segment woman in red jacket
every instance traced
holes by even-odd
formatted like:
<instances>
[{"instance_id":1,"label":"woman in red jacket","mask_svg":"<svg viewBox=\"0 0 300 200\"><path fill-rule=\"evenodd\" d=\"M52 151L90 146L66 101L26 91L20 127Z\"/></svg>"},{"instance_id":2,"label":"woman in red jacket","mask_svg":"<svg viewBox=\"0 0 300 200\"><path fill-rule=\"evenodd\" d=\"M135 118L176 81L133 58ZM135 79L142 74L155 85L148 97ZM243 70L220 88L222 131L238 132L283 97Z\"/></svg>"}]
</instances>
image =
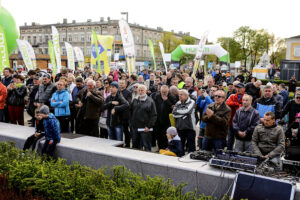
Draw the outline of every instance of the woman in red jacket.
<instances>
[{"instance_id":1,"label":"woman in red jacket","mask_svg":"<svg viewBox=\"0 0 300 200\"><path fill-rule=\"evenodd\" d=\"M0 80L0 122L1 122L5 121L3 119L5 102L7 97L7 87L6 89L5 84L4 86Z\"/></svg>"}]
</instances>

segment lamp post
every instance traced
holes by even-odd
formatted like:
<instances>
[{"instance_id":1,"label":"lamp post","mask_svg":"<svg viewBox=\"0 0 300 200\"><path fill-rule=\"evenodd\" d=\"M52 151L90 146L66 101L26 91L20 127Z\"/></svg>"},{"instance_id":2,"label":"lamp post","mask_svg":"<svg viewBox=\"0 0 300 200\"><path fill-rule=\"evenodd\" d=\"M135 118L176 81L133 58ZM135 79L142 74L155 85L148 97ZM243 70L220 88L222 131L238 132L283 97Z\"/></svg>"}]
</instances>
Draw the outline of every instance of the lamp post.
<instances>
[{"instance_id":1,"label":"lamp post","mask_svg":"<svg viewBox=\"0 0 300 200\"><path fill-rule=\"evenodd\" d=\"M121 12L121 15L126 15L126 20L128 24L128 12Z\"/></svg>"}]
</instances>

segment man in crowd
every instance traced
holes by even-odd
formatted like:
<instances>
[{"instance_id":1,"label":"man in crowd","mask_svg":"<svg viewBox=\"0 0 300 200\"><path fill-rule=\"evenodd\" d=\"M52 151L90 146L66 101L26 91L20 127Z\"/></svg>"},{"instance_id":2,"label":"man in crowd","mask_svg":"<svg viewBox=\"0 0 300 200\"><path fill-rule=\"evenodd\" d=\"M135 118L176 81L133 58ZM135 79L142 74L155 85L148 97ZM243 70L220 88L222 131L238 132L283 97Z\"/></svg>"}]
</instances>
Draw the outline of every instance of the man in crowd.
<instances>
[{"instance_id":1,"label":"man in crowd","mask_svg":"<svg viewBox=\"0 0 300 200\"><path fill-rule=\"evenodd\" d=\"M252 148L251 143L252 135L255 128L260 122L260 119L258 111L254 109L251 105L252 105L252 97L249 95L245 94L242 99L242 107L239 108L234 116L232 124L234 133L235 133L235 146L234 150L237 152L252 152Z\"/></svg>"},{"instance_id":2,"label":"man in crowd","mask_svg":"<svg viewBox=\"0 0 300 200\"><path fill-rule=\"evenodd\" d=\"M260 97L260 87L262 84L263 83L259 80L255 81L257 82L251 83L251 82L246 84L245 91L245 93L251 96L252 96L253 100L253 102Z\"/></svg>"},{"instance_id":3,"label":"man in crowd","mask_svg":"<svg viewBox=\"0 0 300 200\"><path fill-rule=\"evenodd\" d=\"M215 85L215 81L213 77L209 77L207 80L207 86L205 88L207 93L209 94L209 92L211 88L211 87Z\"/></svg>"},{"instance_id":4,"label":"man in crowd","mask_svg":"<svg viewBox=\"0 0 300 200\"><path fill-rule=\"evenodd\" d=\"M297 81L295 78L295 75L292 75L291 78L288 83L288 89L289 87L288 91L290 92L294 92L293 93L296 91Z\"/></svg>"},{"instance_id":5,"label":"man in crowd","mask_svg":"<svg viewBox=\"0 0 300 200\"><path fill-rule=\"evenodd\" d=\"M43 76L42 83L43 84L39 85L38 94L36 97L36 102L38 102L37 106L39 107L43 105L48 105L46 106L50 107L50 102L52 95L56 90L56 87L54 83L51 83L51 78L49 74L44 74Z\"/></svg>"},{"instance_id":6,"label":"man in crowd","mask_svg":"<svg viewBox=\"0 0 300 200\"><path fill-rule=\"evenodd\" d=\"M263 96L255 101L255 102L253 106L259 113L262 124L264 120L264 114L269 111L274 113L275 114L275 118L278 119L281 117L280 103L275 100L273 96L273 91L272 86L268 85L266 85L263 90Z\"/></svg>"},{"instance_id":7,"label":"man in crowd","mask_svg":"<svg viewBox=\"0 0 300 200\"><path fill-rule=\"evenodd\" d=\"M278 89L278 85L277 84L273 84L272 86L273 90L273 96L276 101L279 102L280 106L280 110L284 109L283 108L283 98L279 93Z\"/></svg>"},{"instance_id":8,"label":"man in crowd","mask_svg":"<svg viewBox=\"0 0 300 200\"><path fill-rule=\"evenodd\" d=\"M137 82L137 75L136 74L132 74L131 76L130 74L129 81L128 87L127 87L130 92L133 92L134 88L133 87Z\"/></svg>"},{"instance_id":9,"label":"man in crowd","mask_svg":"<svg viewBox=\"0 0 300 200\"><path fill-rule=\"evenodd\" d=\"M235 94L235 92L234 88L233 83L228 83L227 85L228 89L227 94L226 100L227 99L233 94Z\"/></svg>"},{"instance_id":10,"label":"man in crowd","mask_svg":"<svg viewBox=\"0 0 300 200\"><path fill-rule=\"evenodd\" d=\"M58 73L55 77L55 82L60 81L58 80L62 77L66 77L67 79L68 75L68 70L66 68L62 68L60 71L60 73Z\"/></svg>"},{"instance_id":11,"label":"man in crowd","mask_svg":"<svg viewBox=\"0 0 300 200\"><path fill-rule=\"evenodd\" d=\"M98 124L100 116L101 109L100 109L103 103L103 97L97 89L95 88L96 84L94 80L90 80L86 82L86 87L79 92L76 97L77 98L79 99L78 104L75 104L76 107L80 109L77 115L77 120L79 123L79 132L80 134L84 134L96 137L99 137L99 126Z\"/></svg>"},{"instance_id":12,"label":"man in crowd","mask_svg":"<svg viewBox=\"0 0 300 200\"><path fill-rule=\"evenodd\" d=\"M275 124L275 114L271 112L265 112L263 120L264 118L263 123L258 125L255 129L252 138L252 145L253 151L256 155L264 157L266 159L270 159L270 161L274 163L279 165L280 161L280 155L284 152L285 146L285 140L284 133L281 127Z\"/></svg>"},{"instance_id":13,"label":"man in crowd","mask_svg":"<svg viewBox=\"0 0 300 200\"><path fill-rule=\"evenodd\" d=\"M289 94L285 87L285 86L283 83L279 85L279 93L283 98L283 107L281 108L285 108L285 107L289 101Z\"/></svg>"},{"instance_id":14,"label":"man in crowd","mask_svg":"<svg viewBox=\"0 0 300 200\"><path fill-rule=\"evenodd\" d=\"M287 113L288 115L288 127L289 127L295 122L296 118L296 114L300 113L300 90L297 90L295 94L295 99L288 102L288 103L285 107L282 113L281 114L281 118L284 118Z\"/></svg>"},{"instance_id":15,"label":"man in crowd","mask_svg":"<svg viewBox=\"0 0 300 200\"><path fill-rule=\"evenodd\" d=\"M233 118L236 112L242 105L242 100L245 92L245 88L243 83L238 83L240 84L237 84L235 88L236 88L237 93L230 96L226 102L227 106L229 106L231 109L231 115L229 123L229 127L227 144L227 148L228 150L232 150L233 149L234 141L234 132L233 128L232 123Z\"/></svg>"},{"instance_id":16,"label":"man in crowd","mask_svg":"<svg viewBox=\"0 0 300 200\"><path fill-rule=\"evenodd\" d=\"M124 112L129 108L129 104L123 96L119 91L119 87L118 83L114 81L110 84L110 88L111 94L105 100L105 102L103 106L103 110L107 110L107 118L106 122L109 139L121 141L123 141L123 125L122 127L123 121L123 112Z\"/></svg>"},{"instance_id":17,"label":"man in crowd","mask_svg":"<svg viewBox=\"0 0 300 200\"><path fill-rule=\"evenodd\" d=\"M269 82L275 83L274 82L274 76L276 72L274 68L274 65L270 65L272 66L268 69L268 74Z\"/></svg>"},{"instance_id":18,"label":"man in crowd","mask_svg":"<svg viewBox=\"0 0 300 200\"><path fill-rule=\"evenodd\" d=\"M146 91L147 93L147 88L143 85L139 85L138 89L138 93L139 95L135 98L133 100L130 106L130 110L132 127L132 138L133 148L140 149L144 146L144 150L149 151L151 151L152 141L152 132L157 118L157 114L155 104L151 98L147 96Z\"/></svg>"},{"instance_id":19,"label":"man in crowd","mask_svg":"<svg viewBox=\"0 0 300 200\"><path fill-rule=\"evenodd\" d=\"M225 104L226 93L221 90L219 90L215 92L214 100L215 102L207 106L206 112L202 118L202 119L206 124L205 132L202 146L204 150L206 150L211 151L212 149L216 150L217 149L223 149L226 145L226 139L228 132L228 126L230 118L231 109Z\"/></svg>"},{"instance_id":20,"label":"man in crowd","mask_svg":"<svg viewBox=\"0 0 300 200\"><path fill-rule=\"evenodd\" d=\"M123 117L122 115L123 121L122 119L123 130L125 137L125 147L130 147L131 136L129 130L129 123L130 117L129 106L123 113ZM126 81L124 80L119 80L119 84L120 92L121 92L123 96L129 104L130 105L132 101L132 95L126 87Z\"/></svg>"},{"instance_id":21,"label":"man in crowd","mask_svg":"<svg viewBox=\"0 0 300 200\"><path fill-rule=\"evenodd\" d=\"M243 72L241 71L240 70L239 75L234 79L240 81L242 83L244 83L245 79L243 75Z\"/></svg>"},{"instance_id":22,"label":"man in crowd","mask_svg":"<svg viewBox=\"0 0 300 200\"><path fill-rule=\"evenodd\" d=\"M13 79L12 74L13 72L11 68L4 68L3 72L4 74L4 78L2 80L3 85L7 86L6 87L12 82L12 77Z\"/></svg>"},{"instance_id":23,"label":"man in crowd","mask_svg":"<svg viewBox=\"0 0 300 200\"><path fill-rule=\"evenodd\" d=\"M167 129L171 126L169 118L169 114L172 113L172 109L176 102L177 102L175 97L169 93L169 89L167 85L162 85L160 90L160 94L158 94L154 100L154 101L156 105L157 117L156 126L157 140L159 149L163 149L167 148L168 144L168 141L165 133Z\"/></svg>"},{"instance_id":24,"label":"man in crowd","mask_svg":"<svg viewBox=\"0 0 300 200\"><path fill-rule=\"evenodd\" d=\"M195 131L196 126L195 113L194 115L195 109L195 101L193 100L189 97L189 92L184 89L179 91L179 101L176 103L172 113L174 118L176 119L176 127L178 131L179 135L181 139L183 148L188 152L191 152L195 151Z\"/></svg>"},{"instance_id":25,"label":"man in crowd","mask_svg":"<svg viewBox=\"0 0 300 200\"><path fill-rule=\"evenodd\" d=\"M170 94L172 94L175 98L177 103L178 100L179 102L179 91L177 87L178 86L173 86L175 85L171 86L169 90Z\"/></svg>"},{"instance_id":26,"label":"man in crowd","mask_svg":"<svg viewBox=\"0 0 300 200\"><path fill-rule=\"evenodd\" d=\"M185 80L185 84L184 89L185 89L189 92L190 98L192 98L195 102L197 98L197 92L194 87L193 83L193 79L191 77L187 77Z\"/></svg>"}]
</instances>

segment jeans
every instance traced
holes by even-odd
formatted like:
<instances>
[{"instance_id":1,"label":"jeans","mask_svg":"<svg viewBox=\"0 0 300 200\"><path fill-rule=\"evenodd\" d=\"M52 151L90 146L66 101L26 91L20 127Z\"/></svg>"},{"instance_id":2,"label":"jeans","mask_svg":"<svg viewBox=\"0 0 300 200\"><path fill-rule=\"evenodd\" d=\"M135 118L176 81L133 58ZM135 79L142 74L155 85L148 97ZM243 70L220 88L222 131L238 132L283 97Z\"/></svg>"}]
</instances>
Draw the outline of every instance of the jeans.
<instances>
[{"instance_id":1,"label":"jeans","mask_svg":"<svg viewBox=\"0 0 300 200\"><path fill-rule=\"evenodd\" d=\"M204 136L203 140L202 145L203 150L209 151L220 149L224 149L224 148L226 145L226 140L224 139L210 139Z\"/></svg>"},{"instance_id":2,"label":"jeans","mask_svg":"<svg viewBox=\"0 0 300 200\"><path fill-rule=\"evenodd\" d=\"M120 126L110 127L112 126L107 126L107 128L109 139L114 140L123 141L123 129L122 125L118 125Z\"/></svg>"},{"instance_id":3,"label":"jeans","mask_svg":"<svg viewBox=\"0 0 300 200\"><path fill-rule=\"evenodd\" d=\"M138 132L136 128L132 128L132 133L131 133L132 138L133 148L137 149L141 149L143 146L145 151L151 151L152 141L152 132L146 132L148 133L142 132Z\"/></svg>"},{"instance_id":4,"label":"jeans","mask_svg":"<svg viewBox=\"0 0 300 200\"><path fill-rule=\"evenodd\" d=\"M195 151L196 149L195 141L195 137L196 135L194 130L178 130L178 134L181 139L183 150L189 152L189 153Z\"/></svg>"},{"instance_id":5,"label":"jeans","mask_svg":"<svg viewBox=\"0 0 300 200\"><path fill-rule=\"evenodd\" d=\"M236 138L235 143L234 151L239 152L252 152L252 148L251 141L245 141L237 139Z\"/></svg>"},{"instance_id":6,"label":"jeans","mask_svg":"<svg viewBox=\"0 0 300 200\"><path fill-rule=\"evenodd\" d=\"M232 126L229 126L227 140L227 150L232 150L233 148L235 136L234 135L234 130Z\"/></svg>"},{"instance_id":7,"label":"jeans","mask_svg":"<svg viewBox=\"0 0 300 200\"><path fill-rule=\"evenodd\" d=\"M52 144L49 144L50 140L46 140L43 146L42 151L42 155L45 154L46 154L49 159L49 156L53 157L54 155L54 154L56 147L57 141L54 140Z\"/></svg>"},{"instance_id":8,"label":"jeans","mask_svg":"<svg viewBox=\"0 0 300 200\"><path fill-rule=\"evenodd\" d=\"M274 76L269 76L269 82L274 83Z\"/></svg>"}]
</instances>

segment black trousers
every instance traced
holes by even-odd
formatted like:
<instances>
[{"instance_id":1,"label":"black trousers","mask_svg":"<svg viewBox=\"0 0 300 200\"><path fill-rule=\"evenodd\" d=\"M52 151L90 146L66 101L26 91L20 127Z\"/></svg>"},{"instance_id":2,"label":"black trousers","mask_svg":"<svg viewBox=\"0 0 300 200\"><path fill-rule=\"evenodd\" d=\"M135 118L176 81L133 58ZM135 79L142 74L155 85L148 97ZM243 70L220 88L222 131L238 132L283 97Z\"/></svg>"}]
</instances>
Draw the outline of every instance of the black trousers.
<instances>
[{"instance_id":1,"label":"black trousers","mask_svg":"<svg viewBox=\"0 0 300 200\"><path fill-rule=\"evenodd\" d=\"M76 116L77 116L77 109L75 108L70 108L71 115L70 116L70 126L71 124L70 129L73 134L73 132L74 130L77 134L78 130L78 124Z\"/></svg>"},{"instance_id":2,"label":"black trousers","mask_svg":"<svg viewBox=\"0 0 300 200\"><path fill-rule=\"evenodd\" d=\"M194 130L178 130L178 134L181 139L183 149L188 152L192 152L196 150L195 143L195 138L196 134Z\"/></svg>"},{"instance_id":3,"label":"black trousers","mask_svg":"<svg viewBox=\"0 0 300 200\"><path fill-rule=\"evenodd\" d=\"M58 116L56 117L60 123L61 134L62 133L67 133L71 132L69 130L69 116Z\"/></svg>"},{"instance_id":4,"label":"black trousers","mask_svg":"<svg viewBox=\"0 0 300 200\"><path fill-rule=\"evenodd\" d=\"M159 149L166 149L168 146L168 140L166 134L166 130L170 127L163 126L159 125L161 126L157 126L156 129L156 134L158 146Z\"/></svg>"},{"instance_id":5,"label":"black trousers","mask_svg":"<svg viewBox=\"0 0 300 200\"><path fill-rule=\"evenodd\" d=\"M42 151L42 155L47 154L45 155L49 158L50 157L52 157L53 159L55 151L57 143L58 142L54 140L50 145L50 140L46 140L43 146Z\"/></svg>"},{"instance_id":6,"label":"black trousers","mask_svg":"<svg viewBox=\"0 0 300 200\"><path fill-rule=\"evenodd\" d=\"M32 136L28 137L26 141L25 142L23 149L24 151L28 149L30 149L31 145L32 147L32 151L37 150L35 149L37 141L44 137L45 134L41 133L39 136L35 137L34 133Z\"/></svg>"},{"instance_id":7,"label":"black trousers","mask_svg":"<svg viewBox=\"0 0 300 200\"><path fill-rule=\"evenodd\" d=\"M83 119L80 123L80 129L79 133L82 134L90 136L99 137L99 118L97 119Z\"/></svg>"},{"instance_id":8,"label":"black trousers","mask_svg":"<svg viewBox=\"0 0 300 200\"><path fill-rule=\"evenodd\" d=\"M10 121L9 113L7 105L4 109L4 122L9 123Z\"/></svg>"},{"instance_id":9,"label":"black trousers","mask_svg":"<svg viewBox=\"0 0 300 200\"><path fill-rule=\"evenodd\" d=\"M129 129L129 122L127 121L123 123L123 130L125 137L125 147L130 147L131 137L131 135Z\"/></svg>"}]
</instances>

